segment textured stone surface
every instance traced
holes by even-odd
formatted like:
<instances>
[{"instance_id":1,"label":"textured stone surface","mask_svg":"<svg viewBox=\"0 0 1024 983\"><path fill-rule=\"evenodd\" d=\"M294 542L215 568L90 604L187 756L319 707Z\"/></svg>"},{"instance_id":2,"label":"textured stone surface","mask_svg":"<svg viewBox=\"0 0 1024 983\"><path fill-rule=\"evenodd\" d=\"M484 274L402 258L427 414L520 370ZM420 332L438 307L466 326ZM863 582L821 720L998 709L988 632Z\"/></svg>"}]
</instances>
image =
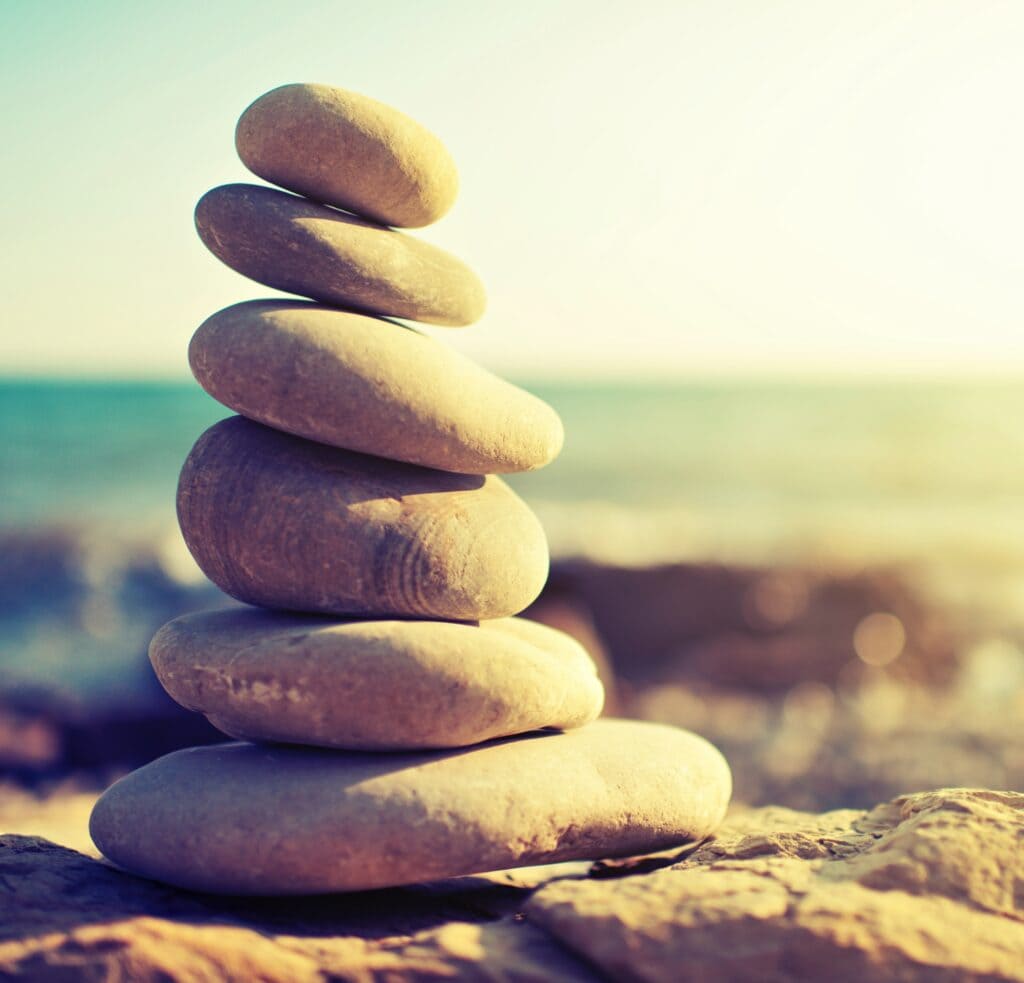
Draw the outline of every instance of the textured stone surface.
<instances>
[{"instance_id":1,"label":"textured stone surface","mask_svg":"<svg viewBox=\"0 0 1024 983\"><path fill-rule=\"evenodd\" d=\"M299 302L259 301L234 305L213 315L196 332L188 352L194 376L208 393L235 411L274 428L334 446L454 472L480 474L533 470L550 462L562 447L563 429L557 414L543 401L492 374L437 340L390 322Z\"/></svg>"},{"instance_id":2,"label":"textured stone surface","mask_svg":"<svg viewBox=\"0 0 1024 983\"><path fill-rule=\"evenodd\" d=\"M245 110L238 122L235 137L237 152L247 167L265 180L303 195L348 210L385 225L419 227L435 222L449 210L459 190L456 166L440 140L420 124L395 109L354 92L318 84L288 84L262 95Z\"/></svg>"},{"instance_id":3,"label":"textured stone surface","mask_svg":"<svg viewBox=\"0 0 1024 983\"><path fill-rule=\"evenodd\" d=\"M267 286L345 308L451 326L468 325L479 319L486 305L485 290L476 275L462 262L444 250L403 233L377 226L323 205L278 190L254 185L236 184L217 187L206 193L196 206L195 225L204 244L230 268Z\"/></svg>"},{"instance_id":4,"label":"textured stone surface","mask_svg":"<svg viewBox=\"0 0 1024 983\"><path fill-rule=\"evenodd\" d=\"M639 878L551 884L536 894L526 908L530 921L548 930L612 978L649 981L832 980L1024 980L1024 851L1024 794L953 790L904 797L867 813L844 811L816 816L768 808L736 817L717 837L674 865Z\"/></svg>"},{"instance_id":5,"label":"textured stone surface","mask_svg":"<svg viewBox=\"0 0 1024 983\"><path fill-rule=\"evenodd\" d=\"M0 836L0 978L39 981L90 979L145 981L218 981L275 983L398 980L552 981L556 983L597 983L600 977L543 931L510 916L530 890L505 875L467 878L416 888L282 901L205 898L170 889L122 873L92 859L34 837ZM558 876L557 866L547 876Z\"/></svg>"},{"instance_id":6,"label":"textured stone surface","mask_svg":"<svg viewBox=\"0 0 1024 983\"><path fill-rule=\"evenodd\" d=\"M400 981L430 979L504 980L787 981L940 981L1024 979L1024 898L1020 897L1024 796L980 791L949 790L904 797L868 812L848 810L818 815L773 808L742 812L729 819L711 842L646 857L586 865L561 865L353 895L278 900L203 897L157 886L36 838L0 836L0 977L61 981L69 978Z\"/></svg>"},{"instance_id":7,"label":"textured stone surface","mask_svg":"<svg viewBox=\"0 0 1024 983\"><path fill-rule=\"evenodd\" d=\"M292 610L353 615L402 615L455 620L492 619L518 613L538 595L547 573L548 556L544 533L532 511L498 478L456 475L331 448L269 429L238 416L213 425L197 442L183 468L178 488L178 517L187 545L204 572L227 593L249 603Z\"/></svg>"},{"instance_id":8,"label":"textured stone surface","mask_svg":"<svg viewBox=\"0 0 1024 983\"><path fill-rule=\"evenodd\" d=\"M158 631L150 647L151 661L165 689L182 705L204 713L215 726L232 736L352 749L387 750L457 747L547 727L568 729L587 723L600 713L603 694L593 662L579 644L559 631L522 619L504 619L480 624L422 621L334 621L244 607L178 617Z\"/></svg>"},{"instance_id":9,"label":"textured stone surface","mask_svg":"<svg viewBox=\"0 0 1024 983\"><path fill-rule=\"evenodd\" d=\"M711 744L685 731L637 722L604 719L574 731L513 738L458 751L393 754L324 751L238 743L176 752L128 775L105 792L92 815L90 831L100 851L123 868L169 883L216 893L297 894L382 887L546 862L627 854L679 844L708 835L721 822L731 793L728 766Z\"/></svg>"}]
</instances>

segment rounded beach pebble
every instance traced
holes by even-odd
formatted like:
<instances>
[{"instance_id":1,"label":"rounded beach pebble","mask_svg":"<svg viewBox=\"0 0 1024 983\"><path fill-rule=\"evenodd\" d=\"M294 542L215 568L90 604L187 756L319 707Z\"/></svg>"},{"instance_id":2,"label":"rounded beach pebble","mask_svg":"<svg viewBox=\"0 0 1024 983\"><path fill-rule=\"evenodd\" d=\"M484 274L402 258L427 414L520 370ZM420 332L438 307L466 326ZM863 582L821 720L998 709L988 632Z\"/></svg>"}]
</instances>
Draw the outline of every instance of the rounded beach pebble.
<instances>
[{"instance_id":1,"label":"rounded beach pebble","mask_svg":"<svg viewBox=\"0 0 1024 983\"><path fill-rule=\"evenodd\" d=\"M516 614L537 598L548 573L548 552L544 533L536 517L500 478L453 474L337 449L273 430L239 416L216 423L199 438L184 466L178 485L178 518L187 545L205 574L227 594L251 604L301 611L362 616L396 615L449 620L484 620Z\"/></svg>"},{"instance_id":2,"label":"rounded beach pebble","mask_svg":"<svg viewBox=\"0 0 1024 983\"><path fill-rule=\"evenodd\" d=\"M452 207L459 187L455 164L441 141L421 124L385 104L350 91L318 84L287 84L262 95L239 117L235 137L237 151L244 164L259 177L305 196L360 214L378 223L402 227L421 227L437 221Z\"/></svg>"},{"instance_id":3,"label":"rounded beach pebble","mask_svg":"<svg viewBox=\"0 0 1024 983\"><path fill-rule=\"evenodd\" d=\"M159 759L117 782L98 800L89 825L94 842L106 857L129 871L185 888L232 894L298 894L378 888L518 866L657 851L708 836L723 818L732 788L728 764L713 746L691 733L662 725L603 719L578 730L505 739L470 750L378 754L238 743L179 751Z\"/></svg>"},{"instance_id":4,"label":"rounded beach pebble","mask_svg":"<svg viewBox=\"0 0 1024 983\"><path fill-rule=\"evenodd\" d=\"M349 309L449 326L469 325L480 318L487 303L484 288L472 270L450 253L408 235L380 227L333 209L275 189L245 184L231 184L212 189L200 199L195 212L196 228L203 243L224 263L241 274L270 287Z\"/></svg>"},{"instance_id":5,"label":"rounded beach pebble","mask_svg":"<svg viewBox=\"0 0 1024 983\"><path fill-rule=\"evenodd\" d=\"M561 632L524 619L504 619L477 624L425 621L375 620L340 621L246 608L183 615L164 626L151 641L150 657L160 682L179 704L205 714L216 727L233 737L362 750L399 750L458 747L542 728L571 729L597 718L603 703L603 690L591 658L577 642Z\"/></svg>"},{"instance_id":6,"label":"rounded beach pebble","mask_svg":"<svg viewBox=\"0 0 1024 983\"><path fill-rule=\"evenodd\" d=\"M257 301L234 305L211 316L195 333L188 353L194 376L209 394L235 411L274 428L331 445L439 469L470 474L504 473L536 469L550 462L562 447L563 431L559 417L544 401L497 377L435 339L390 322L301 302Z\"/></svg>"}]
</instances>

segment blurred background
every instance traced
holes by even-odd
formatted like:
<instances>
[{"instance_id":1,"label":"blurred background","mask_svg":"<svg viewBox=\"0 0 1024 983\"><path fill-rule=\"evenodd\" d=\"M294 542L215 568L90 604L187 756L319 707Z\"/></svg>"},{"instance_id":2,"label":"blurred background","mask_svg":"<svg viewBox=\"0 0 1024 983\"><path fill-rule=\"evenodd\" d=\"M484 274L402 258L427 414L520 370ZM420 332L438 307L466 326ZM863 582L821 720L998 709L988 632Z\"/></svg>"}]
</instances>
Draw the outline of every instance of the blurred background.
<instances>
[{"instance_id":1,"label":"blurred background","mask_svg":"<svg viewBox=\"0 0 1024 983\"><path fill-rule=\"evenodd\" d=\"M1024 130L1017 124L1024 81L1024 5L988 0L841 3L692 0L670 3L305 2L288 8L257 0L157 3L5 0L0 10L0 107L7 137L0 160L3 329L0 333L0 777L7 795L100 787L129 766L217 733L164 698L147 665L145 645L163 620L226 601L198 572L176 530L173 495L179 468L200 431L227 414L188 377L187 339L207 315L237 300L273 295L207 255L192 229L192 207L209 186L252 178L233 154L234 121L253 98L286 81L317 81L354 89L399 107L439 133L460 165L463 191L451 215L419 234L465 258L489 286L490 311L476 327L427 330L549 400L566 422L566 451L548 470L510 479L546 524L554 557L550 585L529 614L576 634L605 666L612 712L687 725L715 741L732 761L739 801L813 808L868 805L901 792L946 785L1024 788L1024 343L1024 251Z\"/></svg>"}]
</instances>

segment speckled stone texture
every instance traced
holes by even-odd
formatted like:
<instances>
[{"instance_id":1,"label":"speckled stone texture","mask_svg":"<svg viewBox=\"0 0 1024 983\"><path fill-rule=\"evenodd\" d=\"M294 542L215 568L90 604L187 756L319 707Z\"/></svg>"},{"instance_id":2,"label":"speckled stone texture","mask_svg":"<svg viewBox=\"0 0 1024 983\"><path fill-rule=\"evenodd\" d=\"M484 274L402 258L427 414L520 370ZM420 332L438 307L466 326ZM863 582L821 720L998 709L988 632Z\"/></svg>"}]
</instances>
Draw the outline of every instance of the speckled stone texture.
<instances>
[{"instance_id":1,"label":"speckled stone texture","mask_svg":"<svg viewBox=\"0 0 1024 983\"><path fill-rule=\"evenodd\" d=\"M454 162L439 139L419 123L391 107L351 91L317 84L288 84L263 94L248 107L238 121L235 138L238 155L250 170L267 181L316 200L343 208L385 225L419 227L434 223L450 209L458 192L458 176Z\"/></svg>"},{"instance_id":2,"label":"speckled stone texture","mask_svg":"<svg viewBox=\"0 0 1024 983\"><path fill-rule=\"evenodd\" d=\"M435 339L391 322L300 302L258 301L236 304L211 316L195 333L188 352L193 374L207 392L238 413L272 427L327 444L434 468L468 474L503 473L537 469L552 461L562 447L563 431L559 416L543 401L494 375Z\"/></svg>"},{"instance_id":3,"label":"speckled stone texture","mask_svg":"<svg viewBox=\"0 0 1024 983\"><path fill-rule=\"evenodd\" d=\"M380 227L323 205L272 188L233 183L212 189L200 199L195 212L196 229L205 245L229 267L261 284L344 308L449 326L467 326L480 318L487 303L484 288L475 274L462 262L444 250L403 233Z\"/></svg>"},{"instance_id":4,"label":"speckled stone texture","mask_svg":"<svg viewBox=\"0 0 1024 983\"><path fill-rule=\"evenodd\" d=\"M593 662L581 646L566 634L524 619L505 619L477 624L423 621L340 621L239 607L183 616L162 627L150 645L150 659L163 686L180 704L205 714L214 725L233 737L362 750L397 750L458 747L538 729L578 727L598 717L604 693Z\"/></svg>"},{"instance_id":5,"label":"speckled stone texture","mask_svg":"<svg viewBox=\"0 0 1024 983\"><path fill-rule=\"evenodd\" d=\"M180 475L177 514L186 543L203 571L224 591L242 601L274 608L346 615L380 616L393 615L452 620L485 620L517 614L537 596L547 575L548 555L543 529L529 508L497 477L456 475L340 450L284 434L236 416L211 427L196 443Z\"/></svg>"},{"instance_id":6,"label":"speckled stone texture","mask_svg":"<svg viewBox=\"0 0 1024 983\"><path fill-rule=\"evenodd\" d=\"M236 743L175 752L137 770L104 792L89 821L92 837L104 856L127 869L171 884L215 893L302 894L393 886L483 871L660 849L705 837L720 824L730 797L731 781L727 764L715 748L690 732L646 723L606 719L569 732L525 736L452 751L382 755Z\"/></svg>"}]
</instances>

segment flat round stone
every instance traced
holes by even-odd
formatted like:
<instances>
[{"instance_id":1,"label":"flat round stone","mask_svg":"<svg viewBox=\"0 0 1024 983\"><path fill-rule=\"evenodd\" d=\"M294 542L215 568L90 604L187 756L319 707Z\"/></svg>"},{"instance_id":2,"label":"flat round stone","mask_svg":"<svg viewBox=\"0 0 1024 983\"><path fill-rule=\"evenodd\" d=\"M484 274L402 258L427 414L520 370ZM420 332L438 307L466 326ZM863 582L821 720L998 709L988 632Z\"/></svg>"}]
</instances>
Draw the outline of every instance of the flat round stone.
<instances>
[{"instance_id":1,"label":"flat round stone","mask_svg":"<svg viewBox=\"0 0 1024 983\"><path fill-rule=\"evenodd\" d=\"M208 393L235 411L274 428L334 446L469 475L535 470L550 462L562 447L563 431L559 417L545 402L492 374L435 339L394 323L301 302L257 301L238 304L214 314L195 333L188 353L194 376Z\"/></svg>"},{"instance_id":2,"label":"flat round stone","mask_svg":"<svg viewBox=\"0 0 1024 983\"><path fill-rule=\"evenodd\" d=\"M234 608L179 617L161 628L150 645L150 658L161 683L176 702L206 715L214 725L232 737L361 750L405 750L458 747L542 728L572 729L597 718L603 702L603 689L588 653L570 636L531 621L512 618L474 624L426 621L374 620L341 621L247 608Z\"/></svg>"},{"instance_id":3,"label":"flat round stone","mask_svg":"<svg viewBox=\"0 0 1024 983\"><path fill-rule=\"evenodd\" d=\"M479 319L486 305L485 290L476 275L463 263L446 251L405 234L383 228L317 203L275 189L243 184L216 187L201 198L195 212L196 229L205 245L230 268L264 285L344 308L450 326L467 325Z\"/></svg>"},{"instance_id":4,"label":"flat round stone","mask_svg":"<svg viewBox=\"0 0 1024 983\"><path fill-rule=\"evenodd\" d=\"M440 140L422 125L397 110L363 95L319 84L287 84L262 95L240 116L235 135L236 148L244 164L259 177L304 196L354 212L382 225L421 227L436 221L450 209L458 192L458 176L453 160Z\"/></svg>"},{"instance_id":5,"label":"flat round stone","mask_svg":"<svg viewBox=\"0 0 1024 983\"><path fill-rule=\"evenodd\" d=\"M661 850L710 835L724 815L732 787L728 766L716 748L689 732L649 723L603 719L578 730L505 739L467 750L388 754L332 751L239 743L174 752L138 770L108 789L94 808L89 831L101 853L128 871L186 888L230 894L298 894L378 888L479 872L574 859L591 859Z\"/></svg>"},{"instance_id":6,"label":"flat round stone","mask_svg":"<svg viewBox=\"0 0 1024 983\"><path fill-rule=\"evenodd\" d=\"M178 518L187 545L206 576L231 596L248 603L291 610L359 616L408 616L449 620L484 620L517 614L537 597L548 573L548 553L545 535L536 517L500 478L453 474L337 449L273 430L239 416L217 423L200 437L185 463L178 485Z\"/></svg>"}]
</instances>

